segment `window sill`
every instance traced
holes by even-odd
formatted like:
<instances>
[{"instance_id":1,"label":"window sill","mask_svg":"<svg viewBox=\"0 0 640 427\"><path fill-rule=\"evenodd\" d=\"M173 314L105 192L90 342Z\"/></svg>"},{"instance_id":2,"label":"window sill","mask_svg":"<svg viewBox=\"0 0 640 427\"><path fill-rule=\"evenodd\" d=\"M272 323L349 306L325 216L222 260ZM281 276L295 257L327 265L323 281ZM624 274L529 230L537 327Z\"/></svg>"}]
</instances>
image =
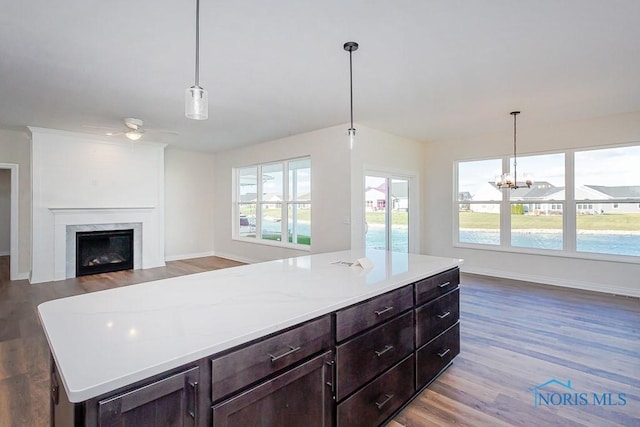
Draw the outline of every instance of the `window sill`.
<instances>
[{"instance_id":1,"label":"window sill","mask_svg":"<svg viewBox=\"0 0 640 427\"><path fill-rule=\"evenodd\" d=\"M520 247L507 247L496 245L490 245L463 243L454 243L453 248L480 250L498 252L506 252L521 255L535 255L542 256L559 257L575 259L622 263L631 264L640 264L640 257L635 256L615 255L585 252L569 252L558 250L537 249Z\"/></svg>"}]
</instances>

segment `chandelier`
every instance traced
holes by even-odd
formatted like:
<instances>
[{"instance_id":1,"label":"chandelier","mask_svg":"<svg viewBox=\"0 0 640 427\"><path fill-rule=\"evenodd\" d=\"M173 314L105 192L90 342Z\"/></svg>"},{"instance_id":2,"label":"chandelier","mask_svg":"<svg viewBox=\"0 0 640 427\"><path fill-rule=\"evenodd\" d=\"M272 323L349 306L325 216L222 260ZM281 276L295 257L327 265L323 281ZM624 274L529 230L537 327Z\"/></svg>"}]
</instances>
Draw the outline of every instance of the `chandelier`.
<instances>
[{"instance_id":1,"label":"chandelier","mask_svg":"<svg viewBox=\"0 0 640 427\"><path fill-rule=\"evenodd\" d=\"M532 184L532 180L525 175L525 180L519 184L517 178L517 150L516 135L517 125L516 121L517 115L519 115L521 111L513 111L510 113L513 117L514 121L514 129L513 146L514 144L513 176L509 173L504 173L500 176L497 176L495 182L496 186L500 189L517 189L523 187L530 188Z\"/></svg>"}]
</instances>

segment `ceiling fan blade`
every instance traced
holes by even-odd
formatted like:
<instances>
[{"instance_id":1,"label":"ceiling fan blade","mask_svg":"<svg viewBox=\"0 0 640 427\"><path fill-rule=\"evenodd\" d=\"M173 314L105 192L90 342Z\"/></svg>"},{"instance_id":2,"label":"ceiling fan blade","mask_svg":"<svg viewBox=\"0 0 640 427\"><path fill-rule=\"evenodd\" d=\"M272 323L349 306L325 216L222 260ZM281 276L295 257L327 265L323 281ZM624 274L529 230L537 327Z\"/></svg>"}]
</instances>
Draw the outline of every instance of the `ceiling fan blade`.
<instances>
[{"instance_id":1,"label":"ceiling fan blade","mask_svg":"<svg viewBox=\"0 0 640 427\"><path fill-rule=\"evenodd\" d=\"M155 134L165 134L174 135L178 135L180 134L176 131L167 130L161 129L157 129L153 128L151 129L147 129L147 132Z\"/></svg>"}]
</instances>

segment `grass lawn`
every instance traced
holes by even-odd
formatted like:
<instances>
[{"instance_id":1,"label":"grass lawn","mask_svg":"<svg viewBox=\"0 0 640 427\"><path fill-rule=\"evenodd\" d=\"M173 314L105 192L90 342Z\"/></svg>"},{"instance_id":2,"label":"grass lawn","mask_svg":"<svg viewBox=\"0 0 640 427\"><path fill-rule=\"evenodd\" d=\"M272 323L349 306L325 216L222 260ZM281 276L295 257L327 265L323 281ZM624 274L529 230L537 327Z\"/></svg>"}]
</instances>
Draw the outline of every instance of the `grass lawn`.
<instances>
[{"instance_id":1,"label":"grass lawn","mask_svg":"<svg viewBox=\"0 0 640 427\"><path fill-rule=\"evenodd\" d=\"M581 215L577 217L577 228L580 230L611 230L640 231L640 214L604 214L602 215ZM512 229L562 229L562 215L545 216L523 215L512 215ZM459 220L460 228L483 229L499 229L499 214L475 212L460 212Z\"/></svg>"},{"instance_id":2,"label":"grass lawn","mask_svg":"<svg viewBox=\"0 0 640 427\"><path fill-rule=\"evenodd\" d=\"M385 224L385 212L366 212L366 222L369 224ZM392 212L392 224L399 225L408 225L408 212Z\"/></svg>"}]
</instances>

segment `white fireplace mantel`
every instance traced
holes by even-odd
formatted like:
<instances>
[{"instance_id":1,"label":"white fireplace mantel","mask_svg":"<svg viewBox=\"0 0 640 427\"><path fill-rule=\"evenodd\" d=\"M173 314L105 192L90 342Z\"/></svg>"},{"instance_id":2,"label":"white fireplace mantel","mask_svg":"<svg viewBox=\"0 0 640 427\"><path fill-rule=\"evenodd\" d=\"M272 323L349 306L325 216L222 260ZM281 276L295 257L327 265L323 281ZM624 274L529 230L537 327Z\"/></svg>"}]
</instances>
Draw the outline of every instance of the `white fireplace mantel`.
<instances>
[{"instance_id":1,"label":"white fireplace mantel","mask_svg":"<svg viewBox=\"0 0 640 427\"><path fill-rule=\"evenodd\" d=\"M108 226L120 229L125 226L134 229L134 268L150 268L164 266L164 144L133 144L116 141L108 142L88 135L31 128L32 167L32 258L30 283L38 283L65 279L75 276L67 266L68 257L73 250L67 250L69 233L102 229ZM135 264L135 235L138 234L140 260Z\"/></svg>"},{"instance_id":2,"label":"white fireplace mantel","mask_svg":"<svg viewBox=\"0 0 640 427\"><path fill-rule=\"evenodd\" d=\"M81 213L93 212L100 213L120 212L125 211L147 211L155 209L153 206L142 206L138 207L49 207L48 209L55 214L65 214L63 213L71 214L80 212Z\"/></svg>"}]
</instances>

